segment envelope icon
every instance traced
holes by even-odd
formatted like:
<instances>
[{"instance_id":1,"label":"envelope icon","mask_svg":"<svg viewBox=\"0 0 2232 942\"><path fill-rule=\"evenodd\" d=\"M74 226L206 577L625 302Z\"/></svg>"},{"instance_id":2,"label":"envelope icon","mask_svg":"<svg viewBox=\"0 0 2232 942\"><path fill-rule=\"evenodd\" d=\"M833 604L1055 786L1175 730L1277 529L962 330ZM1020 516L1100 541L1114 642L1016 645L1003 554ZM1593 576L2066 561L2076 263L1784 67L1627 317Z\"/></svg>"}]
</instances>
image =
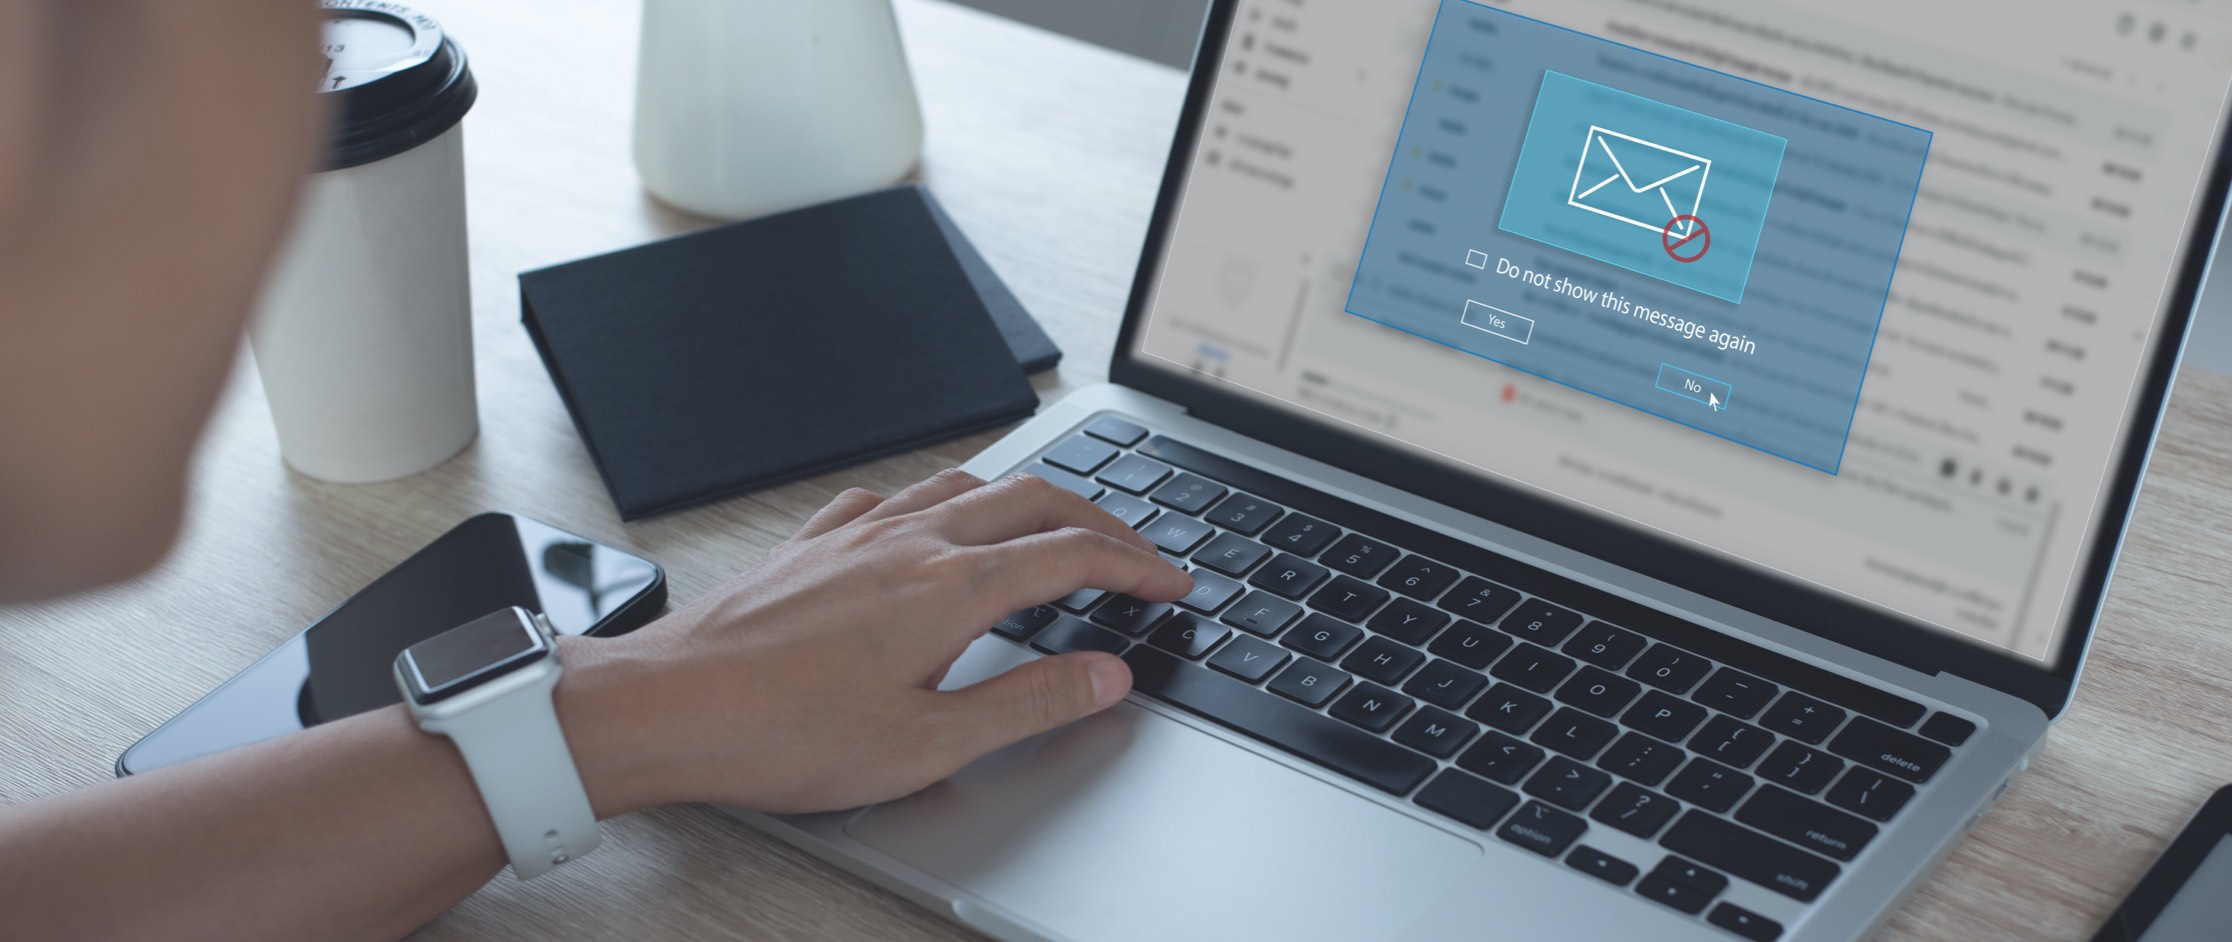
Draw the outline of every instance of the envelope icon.
<instances>
[{"instance_id":1,"label":"envelope icon","mask_svg":"<svg viewBox=\"0 0 2232 942\"><path fill-rule=\"evenodd\" d=\"M1711 166L1710 159L1595 126L1590 126L1568 199L1570 206L1678 238L1689 235L1695 221L1672 222L1680 216L1697 216Z\"/></svg>"}]
</instances>

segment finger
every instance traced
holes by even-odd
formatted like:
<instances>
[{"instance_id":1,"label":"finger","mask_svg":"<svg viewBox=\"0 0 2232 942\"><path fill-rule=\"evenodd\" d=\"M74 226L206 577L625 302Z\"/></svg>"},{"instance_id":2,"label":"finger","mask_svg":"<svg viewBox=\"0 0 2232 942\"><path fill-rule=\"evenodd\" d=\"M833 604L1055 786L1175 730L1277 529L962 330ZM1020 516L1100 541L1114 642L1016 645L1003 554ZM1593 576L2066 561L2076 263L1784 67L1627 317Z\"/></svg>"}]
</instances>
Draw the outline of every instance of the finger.
<instances>
[{"instance_id":1,"label":"finger","mask_svg":"<svg viewBox=\"0 0 2232 942\"><path fill-rule=\"evenodd\" d=\"M1064 528L1090 529L1152 554L1155 550L1154 544L1123 521L1076 494L1033 475L1021 474L1007 477L949 502L942 510L945 519L938 531L954 543L966 546L990 545Z\"/></svg>"},{"instance_id":2,"label":"finger","mask_svg":"<svg viewBox=\"0 0 2232 942\"><path fill-rule=\"evenodd\" d=\"M941 765L956 769L987 753L1091 715L1119 702L1131 687L1131 671L1119 658L1099 651L1044 657L973 685L937 696L935 724Z\"/></svg>"},{"instance_id":3,"label":"finger","mask_svg":"<svg viewBox=\"0 0 2232 942\"><path fill-rule=\"evenodd\" d=\"M868 521L890 518L921 511L937 506L969 492L986 486L986 482L980 477L958 469L947 469L898 493L861 518Z\"/></svg>"},{"instance_id":4,"label":"finger","mask_svg":"<svg viewBox=\"0 0 2232 942\"><path fill-rule=\"evenodd\" d=\"M1094 530L1067 528L969 551L979 559L979 582L971 600L983 625L1008 612L1063 597L1082 588L1105 589L1153 602L1176 601L1192 590L1192 578L1151 551L1141 549Z\"/></svg>"},{"instance_id":5,"label":"finger","mask_svg":"<svg viewBox=\"0 0 2232 942\"><path fill-rule=\"evenodd\" d=\"M840 528L879 506L885 500L879 495L861 488L851 488L839 494L807 521L793 537L802 540L811 539Z\"/></svg>"}]
</instances>

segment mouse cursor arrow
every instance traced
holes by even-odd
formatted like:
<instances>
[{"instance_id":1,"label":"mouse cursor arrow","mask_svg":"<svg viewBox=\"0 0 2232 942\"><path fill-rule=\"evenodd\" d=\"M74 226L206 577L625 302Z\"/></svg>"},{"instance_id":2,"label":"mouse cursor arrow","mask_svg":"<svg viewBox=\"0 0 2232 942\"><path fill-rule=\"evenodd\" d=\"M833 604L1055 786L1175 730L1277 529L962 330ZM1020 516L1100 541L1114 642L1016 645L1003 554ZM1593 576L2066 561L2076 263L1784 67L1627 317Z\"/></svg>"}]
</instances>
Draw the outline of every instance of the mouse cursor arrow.
<instances>
[{"instance_id":1,"label":"mouse cursor arrow","mask_svg":"<svg viewBox=\"0 0 2232 942\"><path fill-rule=\"evenodd\" d=\"M1716 412L1722 410L1722 404L1716 394L1709 393L1709 406Z\"/></svg>"}]
</instances>

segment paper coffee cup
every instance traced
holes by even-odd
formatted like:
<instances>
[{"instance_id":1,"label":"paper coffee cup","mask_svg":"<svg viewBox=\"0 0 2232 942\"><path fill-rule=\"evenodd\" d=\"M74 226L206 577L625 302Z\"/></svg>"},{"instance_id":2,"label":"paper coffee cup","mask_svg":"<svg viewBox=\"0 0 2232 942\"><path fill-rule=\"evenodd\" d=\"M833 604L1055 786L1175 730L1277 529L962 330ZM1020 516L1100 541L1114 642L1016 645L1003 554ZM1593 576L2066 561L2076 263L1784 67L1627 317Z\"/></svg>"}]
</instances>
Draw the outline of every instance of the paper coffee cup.
<instances>
[{"instance_id":1,"label":"paper coffee cup","mask_svg":"<svg viewBox=\"0 0 2232 942\"><path fill-rule=\"evenodd\" d=\"M326 0L325 54L330 63L319 82L335 124L326 168L309 181L295 223L269 279L249 335L287 463L304 474L334 482L363 483L404 477L432 468L463 450L477 435L461 121L478 92L464 55L431 18L381 0Z\"/></svg>"}]
</instances>

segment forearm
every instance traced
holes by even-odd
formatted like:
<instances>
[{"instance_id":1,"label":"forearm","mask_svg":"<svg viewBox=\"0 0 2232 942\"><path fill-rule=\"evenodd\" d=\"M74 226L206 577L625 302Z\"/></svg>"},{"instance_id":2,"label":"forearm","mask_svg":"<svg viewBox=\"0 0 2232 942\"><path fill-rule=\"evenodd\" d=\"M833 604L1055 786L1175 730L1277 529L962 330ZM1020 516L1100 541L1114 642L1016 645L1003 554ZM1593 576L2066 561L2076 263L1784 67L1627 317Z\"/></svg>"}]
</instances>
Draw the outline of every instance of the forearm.
<instances>
[{"instance_id":1,"label":"forearm","mask_svg":"<svg viewBox=\"0 0 2232 942\"><path fill-rule=\"evenodd\" d=\"M450 908L499 872L506 861L478 792L450 741L420 732L398 706L258 745L0 811L0 939L396 939ZM618 685L602 682L601 652L572 643L558 705L600 818L634 809L631 791L613 763L626 723L597 700Z\"/></svg>"}]
</instances>

